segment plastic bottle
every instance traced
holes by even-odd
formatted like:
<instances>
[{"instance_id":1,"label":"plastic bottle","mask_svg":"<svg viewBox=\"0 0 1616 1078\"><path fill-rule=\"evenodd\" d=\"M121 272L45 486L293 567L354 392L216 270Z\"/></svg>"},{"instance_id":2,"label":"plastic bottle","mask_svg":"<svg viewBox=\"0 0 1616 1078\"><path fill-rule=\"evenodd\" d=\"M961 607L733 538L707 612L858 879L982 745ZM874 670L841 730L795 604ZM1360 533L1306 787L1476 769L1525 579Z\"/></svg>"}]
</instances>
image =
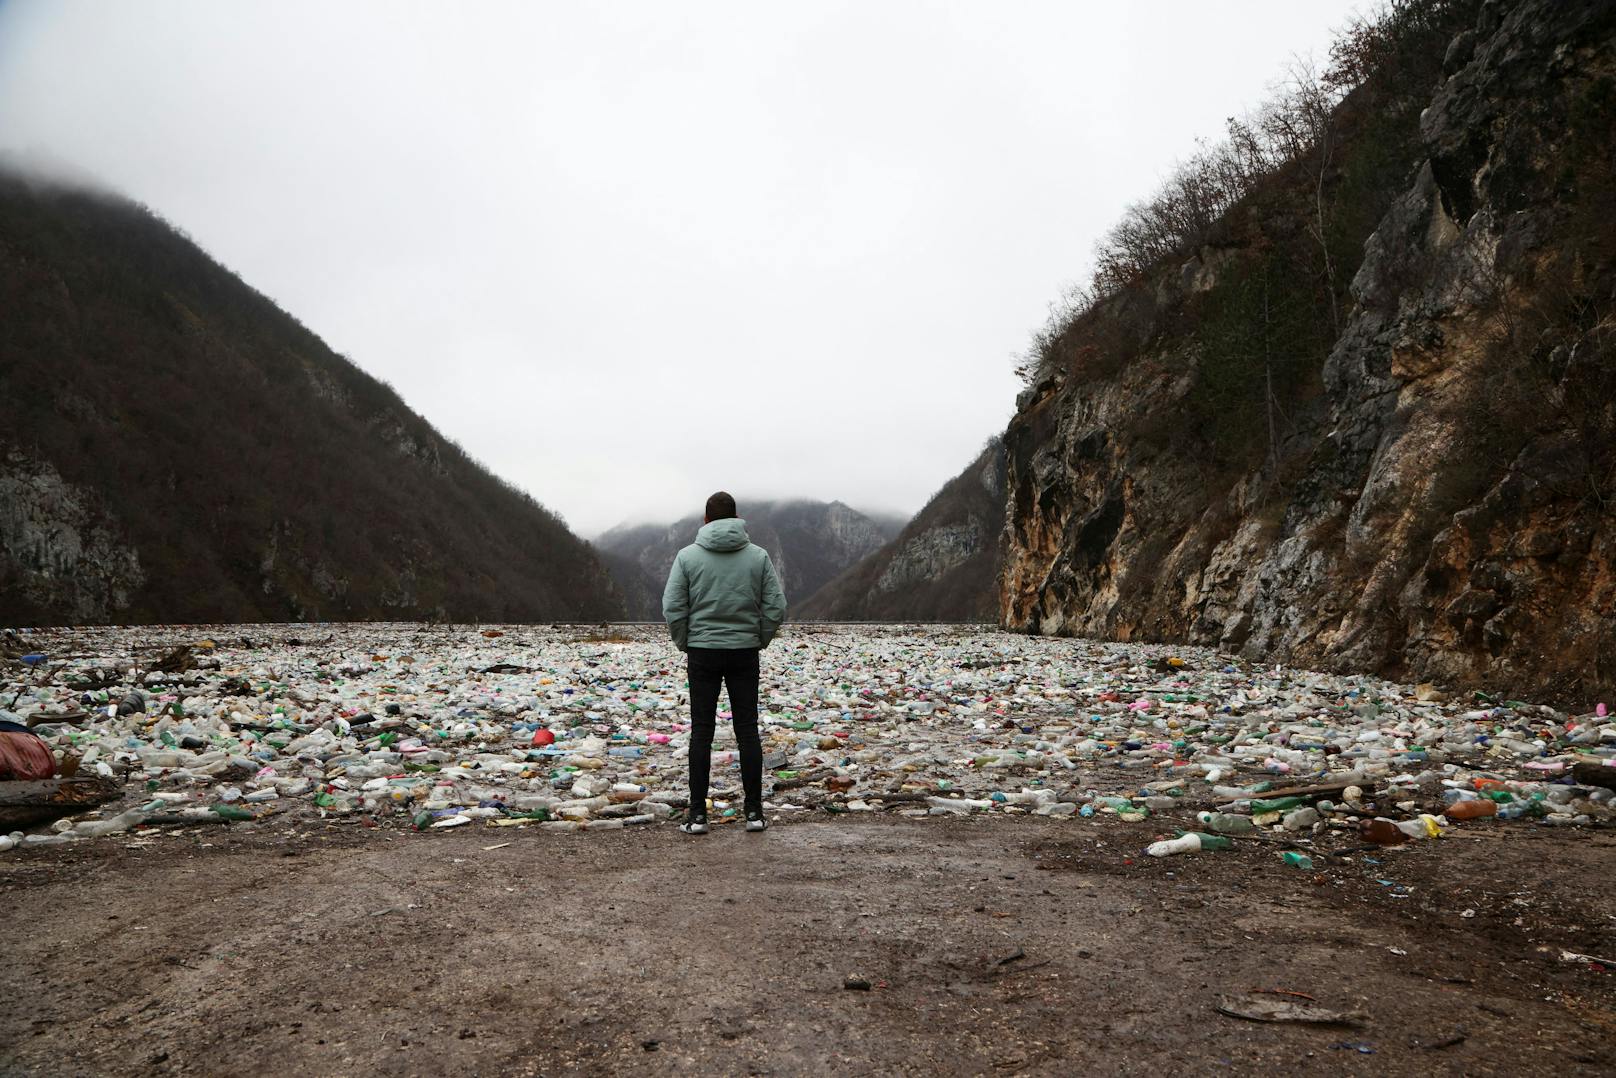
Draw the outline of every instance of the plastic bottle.
<instances>
[{"instance_id":1,"label":"plastic bottle","mask_svg":"<svg viewBox=\"0 0 1616 1078\"><path fill-rule=\"evenodd\" d=\"M146 805L135 807L105 821L86 821L76 824L73 828L73 833L80 837L98 837L124 831L139 825L153 812L163 807L162 801L155 801Z\"/></svg>"},{"instance_id":2,"label":"plastic bottle","mask_svg":"<svg viewBox=\"0 0 1616 1078\"><path fill-rule=\"evenodd\" d=\"M1286 812L1307 804L1302 797L1288 796L1270 800L1264 799L1256 799L1251 802L1251 810L1254 815L1260 815L1272 812Z\"/></svg>"},{"instance_id":3,"label":"plastic bottle","mask_svg":"<svg viewBox=\"0 0 1616 1078\"><path fill-rule=\"evenodd\" d=\"M1288 865L1305 870L1310 870L1314 868L1314 862L1310 856L1296 851L1287 851L1282 854L1282 860Z\"/></svg>"},{"instance_id":4,"label":"plastic bottle","mask_svg":"<svg viewBox=\"0 0 1616 1078\"><path fill-rule=\"evenodd\" d=\"M1173 839L1155 842L1146 848L1147 856L1160 857L1202 850L1228 849L1233 845L1228 838L1218 835L1195 832L1187 832Z\"/></svg>"},{"instance_id":5,"label":"plastic bottle","mask_svg":"<svg viewBox=\"0 0 1616 1078\"><path fill-rule=\"evenodd\" d=\"M1444 813L1450 820L1466 820L1470 819L1495 816L1499 814L1499 805L1491 800L1473 798L1468 800L1460 800L1447 807Z\"/></svg>"},{"instance_id":6,"label":"plastic bottle","mask_svg":"<svg viewBox=\"0 0 1616 1078\"><path fill-rule=\"evenodd\" d=\"M1198 814L1197 819L1209 831L1221 834L1247 834L1255 831L1255 825L1251 817L1237 814L1205 811Z\"/></svg>"},{"instance_id":7,"label":"plastic bottle","mask_svg":"<svg viewBox=\"0 0 1616 1078\"><path fill-rule=\"evenodd\" d=\"M574 798L585 799L596 797L608 790L609 786L604 780L600 780L586 776L578 778L571 784L570 791Z\"/></svg>"},{"instance_id":8,"label":"plastic bottle","mask_svg":"<svg viewBox=\"0 0 1616 1078\"><path fill-rule=\"evenodd\" d=\"M1359 825L1360 837L1367 841L1381 845L1398 845L1409 841L1409 836L1401 831L1394 821L1381 817L1360 820Z\"/></svg>"},{"instance_id":9,"label":"plastic bottle","mask_svg":"<svg viewBox=\"0 0 1616 1078\"><path fill-rule=\"evenodd\" d=\"M1292 831L1301 831L1310 829L1321 820L1319 812L1311 806L1305 806L1294 810L1286 814L1282 822L1285 830Z\"/></svg>"}]
</instances>

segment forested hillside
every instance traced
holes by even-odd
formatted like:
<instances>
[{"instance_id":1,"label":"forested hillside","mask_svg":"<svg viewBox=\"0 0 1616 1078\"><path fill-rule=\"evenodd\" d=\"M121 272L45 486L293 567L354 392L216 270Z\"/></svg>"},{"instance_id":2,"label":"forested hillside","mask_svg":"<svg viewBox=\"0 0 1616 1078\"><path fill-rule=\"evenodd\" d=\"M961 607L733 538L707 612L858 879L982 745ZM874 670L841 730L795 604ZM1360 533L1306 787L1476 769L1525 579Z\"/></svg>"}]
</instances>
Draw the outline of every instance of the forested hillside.
<instances>
[{"instance_id":1,"label":"forested hillside","mask_svg":"<svg viewBox=\"0 0 1616 1078\"><path fill-rule=\"evenodd\" d=\"M571 620L621 616L620 600L594 552L533 499L490 474L407 406L390 387L369 376L155 215L121 198L2 172L0 182L0 618L8 623L230 621L340 619Z\"/></svg>"}]
</instances>

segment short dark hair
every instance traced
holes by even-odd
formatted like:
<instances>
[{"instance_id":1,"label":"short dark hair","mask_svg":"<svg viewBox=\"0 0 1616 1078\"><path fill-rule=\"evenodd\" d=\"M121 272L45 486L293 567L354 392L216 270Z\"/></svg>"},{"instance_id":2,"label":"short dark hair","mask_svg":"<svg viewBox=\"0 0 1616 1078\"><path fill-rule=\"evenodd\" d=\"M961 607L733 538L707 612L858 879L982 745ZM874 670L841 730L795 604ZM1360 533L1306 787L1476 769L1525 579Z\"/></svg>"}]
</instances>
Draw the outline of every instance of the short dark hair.
<instances>
[{"instance_id":1,"label":"short dark hair","mask_svg":"<svg viewBox=\"0 0 1616 1078\"><path fill-rule=\"evenodd\" d=\"M705 508L705 516L710 521L738 517L738 512L736 502L733 496L726 492L720 491L711 495L707 500Z\"/></svg>"}]
</instances>

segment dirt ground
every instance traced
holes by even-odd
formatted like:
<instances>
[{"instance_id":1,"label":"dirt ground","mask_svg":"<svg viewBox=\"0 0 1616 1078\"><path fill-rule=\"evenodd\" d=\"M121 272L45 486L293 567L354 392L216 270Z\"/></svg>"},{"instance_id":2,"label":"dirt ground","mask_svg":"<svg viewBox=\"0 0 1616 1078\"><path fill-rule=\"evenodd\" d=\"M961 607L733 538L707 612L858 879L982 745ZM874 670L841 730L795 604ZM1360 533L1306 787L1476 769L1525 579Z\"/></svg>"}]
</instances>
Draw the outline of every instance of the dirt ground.
<instances>
[{"instance_id":1,"label":"dirt ground","mask_svg":"<svg viewBox=\"0 0 1616 1078\"><path fill-rule=\"evenodd\" d=\"M1497 823L1398 850L1291 868L1275 846L1249 840L1233 851L1153 859L1139 853L1167 821L823 817L750 836L730 826L694 839L671 828L566 835L497 828L422 834L326 823L289 833L264 823L14 852L0 867L0 899L8 915L0 1064L6 1074L247 1074L890 1073L1609 1074L1616 1065L1616 971L1561 959L1561 950L1616 955L1616 906L1610 894L1616 834ZM1326 1007L1363 1013L1358 1026L1263 1024L1218 1013L1223 996L1304 1002L1301 992Z\"/></svg>"}]
</instances>

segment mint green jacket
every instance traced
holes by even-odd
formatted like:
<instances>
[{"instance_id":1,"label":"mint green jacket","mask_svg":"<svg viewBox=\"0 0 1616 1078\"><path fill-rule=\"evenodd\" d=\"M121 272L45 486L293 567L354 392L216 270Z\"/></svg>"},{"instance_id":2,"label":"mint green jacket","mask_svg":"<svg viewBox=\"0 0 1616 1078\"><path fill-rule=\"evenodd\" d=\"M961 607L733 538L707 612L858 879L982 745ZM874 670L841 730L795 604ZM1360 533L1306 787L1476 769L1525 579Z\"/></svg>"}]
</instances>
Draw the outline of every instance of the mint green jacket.
<instances>
[{"instance_id":1,"label":"mint green jacket","mask_svg":"<svg viewBox=\"0 0 1616 1078\"><path fill-rule=\"evenodd\" d=\"M699 531L695 543L680 550L674 561L663 595L663 610L673 641L682 652L691 647L723 649L764 648L774 638L786 614L786 599L768 552L750 542L742 518L726 518L706 524Z\"/></svg>"}]
</instances>

